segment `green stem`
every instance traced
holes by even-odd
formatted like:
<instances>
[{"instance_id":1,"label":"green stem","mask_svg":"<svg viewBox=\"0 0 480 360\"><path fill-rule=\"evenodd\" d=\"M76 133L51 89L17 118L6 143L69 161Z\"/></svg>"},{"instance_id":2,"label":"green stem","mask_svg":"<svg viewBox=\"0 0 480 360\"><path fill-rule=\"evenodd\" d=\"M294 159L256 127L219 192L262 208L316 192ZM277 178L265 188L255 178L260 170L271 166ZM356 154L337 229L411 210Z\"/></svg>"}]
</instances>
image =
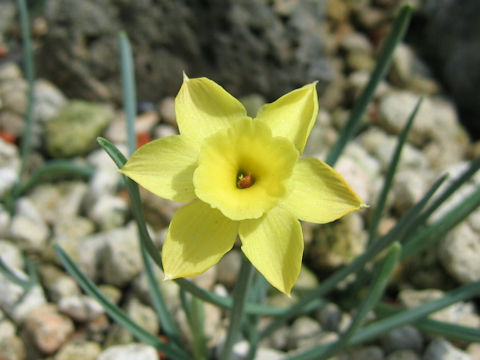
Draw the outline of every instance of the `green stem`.
<instances>
[{"instance_id":1,"label":"green stem","mask_svg":"<svg viewBox=\"0 0 480 360\"><path fill-rule=\"evenodd\" d=\"M384 77L388 70L396 47L403 37L408 27L412 13L412 5L404 5L401 9L394 23L389 35L386 39L378 57L376 65L367 84L353 108L349 119L338 139L328 154L326 161L329 165L333 167L338 159L343 150L350 140L355 134L360 124L361 119L374 95L377 87L380 82Z\"/></svg>"},{"instance_id":2,"label":"green stem","mask_svg":"<svg viewBox=\"0 0 480 360\"><path fill-rule=\"evenodd\" d=\"M16 0L19 8L22 35L23 39L23 46L25 69L25 74L28 84L27 96L28 100L26 115L25 131L22 138L21 149L21 163L19 175L20 181L23 177L27 167L27 162L31 147L31 142L33 122L34 98L34 82L35 74L34 69L29 18L28 10L26 5L25 0Z\"/></svg>"},{"instance_id":3,"label":"green stem","mask_svg":"<svg viewBox=\"0 0 480 360\"><path fill-rule=\"evenodd\" d=\"M136 145L135 126L136 104L136 95L135 78L132 53L129 40L126 34L123 32L119 34L119 39L121 54L121 60L123 92L124 108L127 121L128 146L129 154L131 154L135 151Z\"/></svg>"},{"instance_id":4,"label":"green stem","mask_svg":"<svg viewBox=\"0 0 480 360\"><path fill-rule=\"evenodd\" d=\"M228 330L227 337L222 351L221 360L228 360L232 358L232 354L233 346L238 337L244 316L247 297L250 280L253 272L253 268L250 262L243 255L242 262L237 284L236 284L233 296L233 306L230 319L230 324Z\"/></svg>"}]
</instances>

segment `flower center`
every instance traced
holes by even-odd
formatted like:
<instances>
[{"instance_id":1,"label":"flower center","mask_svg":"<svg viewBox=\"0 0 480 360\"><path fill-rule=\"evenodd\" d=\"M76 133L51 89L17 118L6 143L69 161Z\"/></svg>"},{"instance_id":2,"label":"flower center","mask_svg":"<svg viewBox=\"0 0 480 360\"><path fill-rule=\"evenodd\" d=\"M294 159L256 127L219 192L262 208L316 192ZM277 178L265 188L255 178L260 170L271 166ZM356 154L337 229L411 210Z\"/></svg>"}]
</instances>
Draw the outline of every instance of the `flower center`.
<instances>
[{"instance_id":1,"label":"flower center","mask_svg":"<svg viewBox=\"0 0 480 360\"><path fill-rule=\"evenodd\" d=\"M233 220L241 220L259 218L287 195L288 189L287 183L291 175L299 154L293 144L285 138L273 136L268 126L263 122L247 118L243 118L232 122L231 126L217 132L206 139L202 145L199 156L198 165L194 173L193 181L197 197L214 208L218 208L225 216Z\"/></svg>"},{"instance_id":2,"label":"flower center","mask_svg":"<svg viewBox=\"0 0 480 360\"><path fill-rule=\"evenodd\" d=\"M241 171L238 172L236 180L236 184L237 188L242 189L248 188L252 186L255 182L255 179L251 173L247 172L241 170Z\"/></svg>"}]
</instances>

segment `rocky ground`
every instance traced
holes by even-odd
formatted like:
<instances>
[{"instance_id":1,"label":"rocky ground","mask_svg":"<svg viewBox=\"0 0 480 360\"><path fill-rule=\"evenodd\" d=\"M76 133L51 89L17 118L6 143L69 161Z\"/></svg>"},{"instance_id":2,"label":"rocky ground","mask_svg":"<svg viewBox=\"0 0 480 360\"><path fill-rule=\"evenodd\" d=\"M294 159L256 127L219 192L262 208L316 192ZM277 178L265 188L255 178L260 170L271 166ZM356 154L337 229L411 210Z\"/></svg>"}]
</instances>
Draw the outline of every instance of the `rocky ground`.
<instances>
[{"instance_id":1,"label":"rocky ground","mask_svg":"<svg viewBox=\"0 0 480 360\"><path fill-rule=\"evenodd\" d=\"M115 166L105 153L94 144L100 134L125 150L126 130L123 110L111 102L94 102L70 98L49 79L40 78L35 85L35 125L29 169L36 169L47 160L69 158L80 164L93 166L95 170L89 178L44 182L36 186L18 200L13 216L0 205L0 257L20 276L25 276L24 254L35 261L41 282L27 293L0 274L0 359L86 359L158 359L159 355L153 348L136 342L130 334L111 321L100 306L82 292L72 277L67 274L53 253L52 244L60 244L88 276L96 282L107 296L152 333L161 334L149 296L135 226L132 222L128 200ZM375 204L399 133L420 96L424 101L402 155L385 216L380 225L380 234L385 233L425 192L436 178L448 171L453 179L480 151L480 144L472 141L460 123L456 108L427 66L410 46L403 42L396 51L392 67L386 79L379 87L359 135L347 147L336 167L366 203ZM382 37L386 33L393 8L390 1L363 2L359 7L347 1L331 0L326 8L326 48L332 67L333 80L326 86L320 97L321 109L304 154L323 159L346 121L349 109L368 79ZM467 220L438 242L438 246L417 257L393 281L398 303L411 307L439 297L453 286L478 280L480 276L480 211L476 211ZM306 244L305 265L291 299L273 291L268 298L269 304L287 305L316 285L331 270L349 262L365 250L369 212L354 213L332 224L319 226L303 223ZM380 339L339 355L339 359L362 360L423 360L480 359L480 345L457 343L422 333L412 326L405 326L386 334ZM0 194L6 194L18 180L20 161L18 143L24 129L27 84L20 67L6 55L0 66ZM281 359L286 355L334 339L350 322L351 314L331 302L308 316L300 317L261 344L257 359ZM145 103L136 123L138 139L142 142L177 133L173 96L163 96L159 101ZM240 263L240 252L235 248L214 268L191 280L219 294L227 294L234 285ZM178 205L143 192L146 214L155 240L160 246L169 222ZM456 304L435 314L433 318L474 327L480 327L480 315L473 301ZM211 349L219 344L225 334L226 314L213 306L206 304L206 332ZM180 306L175 282L161 282L162 276L157 273L172 313L188 338L188 326ZM470 194L480 183L479 174L443 208L442 213ZM241 98L251 112L266 100L257 92ZM289 11L288 1L278 1L279 11ZM246 345L240 342L236 348L239 360Z\"/></svg>"}]
</instances>

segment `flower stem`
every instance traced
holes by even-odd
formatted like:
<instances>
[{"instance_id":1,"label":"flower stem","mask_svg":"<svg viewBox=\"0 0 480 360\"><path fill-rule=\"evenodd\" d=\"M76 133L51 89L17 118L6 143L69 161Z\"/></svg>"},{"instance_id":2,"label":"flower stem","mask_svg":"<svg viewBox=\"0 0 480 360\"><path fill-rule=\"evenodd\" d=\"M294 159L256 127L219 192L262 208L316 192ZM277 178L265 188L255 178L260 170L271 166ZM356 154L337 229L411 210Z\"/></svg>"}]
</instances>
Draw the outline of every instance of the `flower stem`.
<instances>
[{"instance_id":1,"label":"flower stem","mask_svg":"<svg viewBox=\"0 0 480 360\"><path fill-rule=\"evenodd\" d=\"M233 347L234 344L237 339L241 327L245 312L245 308L251 276L253 272L253 268L251 264L245 256L242 256L242 262L237 284L235 287L233 297L233 306L227 336L220 359L223 360L227 360L231 359Z\"/></svg>"}]
</instances>

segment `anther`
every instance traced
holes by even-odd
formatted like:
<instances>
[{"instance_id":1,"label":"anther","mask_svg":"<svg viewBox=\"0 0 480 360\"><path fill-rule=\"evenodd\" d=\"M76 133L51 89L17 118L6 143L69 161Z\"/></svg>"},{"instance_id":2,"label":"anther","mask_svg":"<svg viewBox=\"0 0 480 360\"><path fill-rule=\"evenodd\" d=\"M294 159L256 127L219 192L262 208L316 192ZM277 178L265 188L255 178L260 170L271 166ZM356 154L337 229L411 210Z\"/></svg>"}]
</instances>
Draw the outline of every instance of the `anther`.
<instances>
[{"instance_id":1,"label":"anther","mask_svg":"<svg viewBox=\"0 0 480 360\"><path fill-rule=\"evenodd\" d=\"M254 179L251 173L246 174L240 173L237 178L237 187L241 189L243 189L248 188L252 186L254 182Z\"/></svg>"}]
</instances>

